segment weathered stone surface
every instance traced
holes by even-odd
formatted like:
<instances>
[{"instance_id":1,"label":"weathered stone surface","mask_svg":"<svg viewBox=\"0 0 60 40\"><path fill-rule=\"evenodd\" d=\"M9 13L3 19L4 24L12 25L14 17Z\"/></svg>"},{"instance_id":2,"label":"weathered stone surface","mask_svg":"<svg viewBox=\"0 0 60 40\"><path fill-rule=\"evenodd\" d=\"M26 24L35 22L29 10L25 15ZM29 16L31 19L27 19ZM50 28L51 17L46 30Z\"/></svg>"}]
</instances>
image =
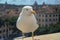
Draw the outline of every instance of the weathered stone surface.
<instances>
[{"instance_id":1,"label":"weathered stone surface","mask_svg":"<svg viewBox=\"0 0 60 40\"><path fill-rule=\"evenodd\" d=\"M34 37L35 40L60 40L60 33L53 33L55 34L50 34L37 36ZM32 40L32 38L30 37L26 37L28 38L24 38L24 40ZM13 39L15 40L23 40L19 37L17 38Z\"/></svg>"}]
</instances>

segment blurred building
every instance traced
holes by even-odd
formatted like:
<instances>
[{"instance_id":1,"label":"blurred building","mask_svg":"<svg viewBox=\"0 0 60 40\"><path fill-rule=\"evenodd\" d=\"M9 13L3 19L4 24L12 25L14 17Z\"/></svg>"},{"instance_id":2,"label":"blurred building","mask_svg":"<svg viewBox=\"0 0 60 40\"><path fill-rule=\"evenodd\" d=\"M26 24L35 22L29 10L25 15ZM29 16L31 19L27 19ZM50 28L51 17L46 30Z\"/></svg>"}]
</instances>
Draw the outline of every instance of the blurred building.
<instances>
[{"instance_id":1,"label":"blurred building","mask_svg":"<svg viewBox=\"0 0 60 40\"><path fill-rule=\"evenodd\" d=\"M6 23L0 27L0 39L4 39L3 40L8 38L9 36L13 34L13 30L14 26L8 25Z\"/></svg>"},{"instance_id":2,"label":"blurred building","mask_svg":"<svg viewBox=\"0 0 60 40\"><path fill-rule=\"evenodd\" d=\"M44 1L42 5L37 5L39 4L35 1L36 2L32 5L29 6L32 6L34 10L35 10L37 14L36 15L37 21L38 19L38 24L42 26L42 25L45 26L49 26L50 24L54 24L58 22L60 19L59 18L60 6L60 5L51 5L45 4L45 3ZM21 11L23 6L26 6L24 5L15 5L7 4L7 2L4 4L0 4L0 16L9 16L10 17L15 16L19 16L19 15Z\"/></svg>"},{"instance_id":3,"label":"blurred building","mask_svg":"<svg viewBox=\"0 0 60 40\"><path fill-rule=\"evenodd\" d=\"M44 3L40 6L38 6L37 2L35 2L34 7L35 11L37 12L36 16L39 26L43 27L41 26L45 27L43 26L48 26L56 24L58 21L59 23L59 14L55 8L57 7L54 8L49 5L47 5L43 2ZM55 5L54 4L54 6L55 6Z\"/></svg>"}]
</instances>

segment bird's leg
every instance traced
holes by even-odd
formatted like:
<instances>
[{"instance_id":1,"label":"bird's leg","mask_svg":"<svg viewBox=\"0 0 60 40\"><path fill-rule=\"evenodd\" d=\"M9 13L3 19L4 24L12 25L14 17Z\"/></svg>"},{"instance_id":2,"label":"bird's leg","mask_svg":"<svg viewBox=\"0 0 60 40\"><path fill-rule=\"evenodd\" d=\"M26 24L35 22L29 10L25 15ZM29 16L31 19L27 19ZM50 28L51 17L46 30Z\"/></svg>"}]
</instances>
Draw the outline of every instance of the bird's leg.
<instances>
[{"instance_id":1,"label":"bird's leg","mask_svg":"<svg viewBox=\"0 0 60 40\"><path fill-rule=\"evenodd\" d=\"M22 31L22 40L24 40L24 33Z\"/></svg>"},{"instance_id":2,"label":"bird's leg","mask_svg":"<svg viewBox=\"0 0 60 40\"><path fill-rule=\"evenodd\" d=\"M34 32L32 32L32 40L34 40Z\"/></svg>"},{"instance_id":3,"label":"bird's leg","mask_svg":"<svg viewBox=\"0 0 60 40\"><path fill-rule=\"evenodd\" d=\"M32 32L32 40L41 40L39 39L34 39L34 32Z\"/></svg>"}]
</instances>

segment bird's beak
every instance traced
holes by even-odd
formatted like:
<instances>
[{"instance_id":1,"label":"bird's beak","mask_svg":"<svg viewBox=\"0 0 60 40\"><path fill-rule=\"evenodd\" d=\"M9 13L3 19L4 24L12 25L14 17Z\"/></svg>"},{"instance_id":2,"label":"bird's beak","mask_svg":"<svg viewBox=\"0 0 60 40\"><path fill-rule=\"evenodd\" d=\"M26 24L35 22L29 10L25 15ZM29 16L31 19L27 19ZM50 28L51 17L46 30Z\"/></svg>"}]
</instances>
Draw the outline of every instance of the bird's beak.
<instances>
[{"instance_id":1,"label":"bird's beak","mask_svg":"<svg viewBox=\"0 0 60 40\"><path fill-rule=\"evenodd\" d=\"M33 14L37 14L36 13L34 10L30 12Z\"/></svg>"}]
</instances>

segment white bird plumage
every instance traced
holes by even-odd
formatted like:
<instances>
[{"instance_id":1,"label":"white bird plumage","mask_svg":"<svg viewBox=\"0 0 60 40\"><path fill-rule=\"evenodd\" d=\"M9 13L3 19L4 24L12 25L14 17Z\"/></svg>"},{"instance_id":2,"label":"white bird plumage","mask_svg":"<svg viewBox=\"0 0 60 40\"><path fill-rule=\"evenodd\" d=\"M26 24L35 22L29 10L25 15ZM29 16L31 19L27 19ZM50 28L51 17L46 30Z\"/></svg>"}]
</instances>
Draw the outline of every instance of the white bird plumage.
<instances>
[{"instance_id":1,"label":"white bird plumage","mask_svg":"<svg viewBox=\"0 0 60 40\"><path fill-rule=\"evenodd\" d=\"M33 10L31 6L24 6L22 9L22 11L19 16L17 21L17 25L16 23L18 29L22 31L24 33L32 32L33 33L38 27L37 21L33 13L32 14Z\"/></svg>"}]
</instances>

